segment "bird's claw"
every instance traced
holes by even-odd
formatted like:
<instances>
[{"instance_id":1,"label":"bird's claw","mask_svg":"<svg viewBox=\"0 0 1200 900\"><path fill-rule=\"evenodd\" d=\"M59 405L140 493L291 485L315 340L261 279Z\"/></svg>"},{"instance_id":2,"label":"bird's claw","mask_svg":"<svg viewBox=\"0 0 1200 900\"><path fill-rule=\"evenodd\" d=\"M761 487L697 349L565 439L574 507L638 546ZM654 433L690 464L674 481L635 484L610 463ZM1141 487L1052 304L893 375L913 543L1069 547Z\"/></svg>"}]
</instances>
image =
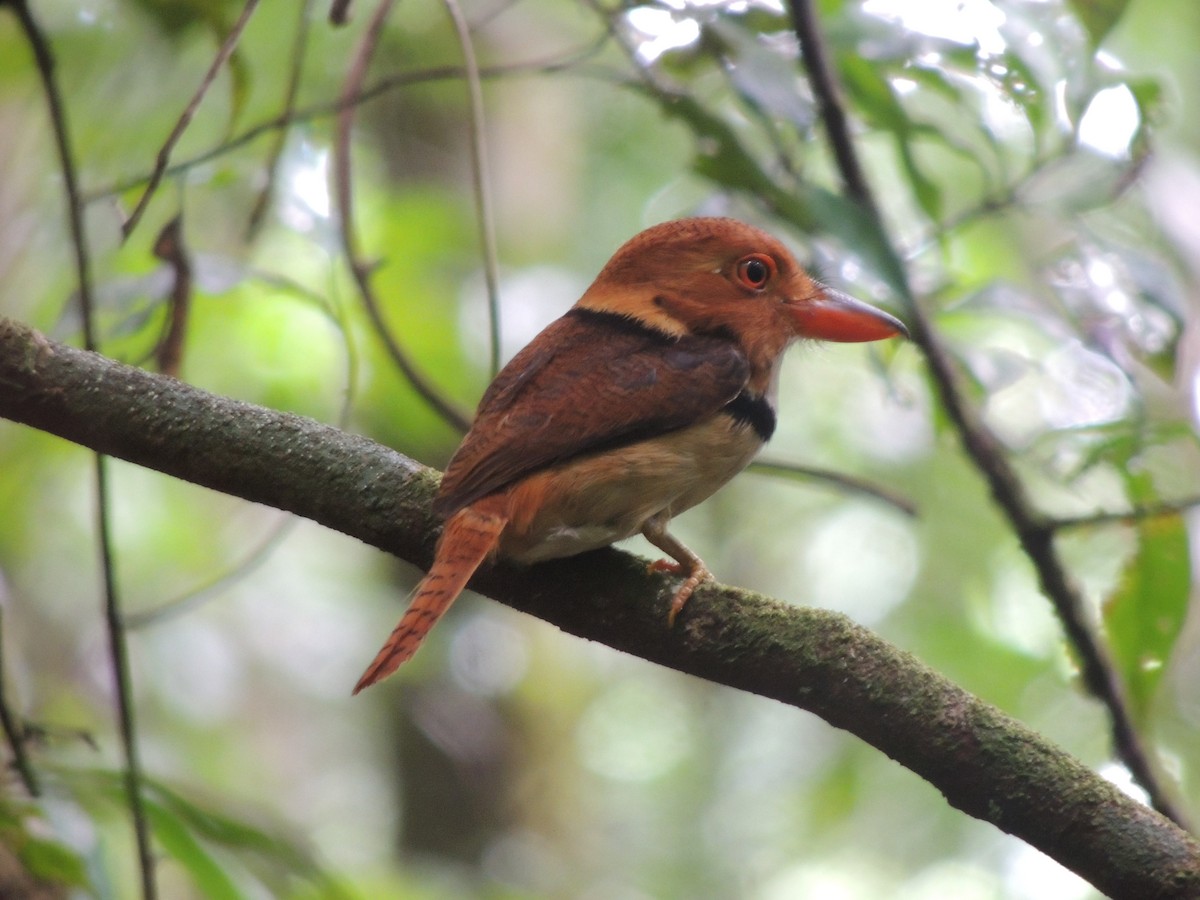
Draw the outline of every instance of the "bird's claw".
<instances>
[{"instance_id":1,"label":"bird's claw","mask_svg":"<svg viewBox=\"0 0 1200 900\"><path fill-rule=\"evenodd\" d=\"M683 575L687 576L674 595L668 613L668 628L673 627L676 619L696 589L703 583L714 580L712 573L702 564L692 567L686 567L678 562L665 559L660 559L650 564L647 569L652 572L661 572L676 575Z\"/></svg>"},{"instance_id":2,"label":"bird's claw","mask_svg":"<svg viewBox=\"0 0 1200 900\"><path fill-rule=\"evenodd\" d=\"M683 574L685 571L684 567L676 561L668 559L658 559L647 564L647 571L651 573L663 573L675 575Z\"/></svg>"}]
</instances>

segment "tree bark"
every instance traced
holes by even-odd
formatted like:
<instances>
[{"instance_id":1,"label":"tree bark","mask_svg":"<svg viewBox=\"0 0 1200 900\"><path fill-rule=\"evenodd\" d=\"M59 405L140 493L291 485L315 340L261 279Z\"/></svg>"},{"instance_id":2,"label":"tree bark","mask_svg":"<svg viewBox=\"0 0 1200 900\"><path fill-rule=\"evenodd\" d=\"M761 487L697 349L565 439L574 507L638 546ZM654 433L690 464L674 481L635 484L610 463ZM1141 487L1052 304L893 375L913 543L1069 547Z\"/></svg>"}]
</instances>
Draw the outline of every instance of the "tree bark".
<instances>
[{"instance_id":1,"label":"tree bark","mask_svg":"<svg viewBox=\"0 0 1200 900\"><path fill-rule=\"evenodd\" d=\"M1200 843L1029 729L959 688L923 664L837 613L794 606L736 588L710 585L698 590L673 630L665 626L673 582L629 554L610 549L523 569L500 565L483 568L471 588L578 635L693 675L803 708L860 737L937 787L952 805L1030 843L1114 898L1200 898ZM439 474L377 443L301 417L219 397L171 379L50 341L23 324L0 318L0 415L110 455L229 494L296 513L424 567L429 564L438 526L428 510Z\"/></svg>"}]
</instances>

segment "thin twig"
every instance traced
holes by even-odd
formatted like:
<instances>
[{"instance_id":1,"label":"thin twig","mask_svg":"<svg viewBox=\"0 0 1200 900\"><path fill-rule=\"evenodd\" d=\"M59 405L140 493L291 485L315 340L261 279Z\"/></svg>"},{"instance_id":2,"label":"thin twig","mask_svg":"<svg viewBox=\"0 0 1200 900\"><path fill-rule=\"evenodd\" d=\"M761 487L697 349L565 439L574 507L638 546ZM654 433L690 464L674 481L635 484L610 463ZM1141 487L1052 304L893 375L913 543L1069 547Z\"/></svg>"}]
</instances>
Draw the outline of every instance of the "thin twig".
<instances>
[{"instance_id":1,"label":"thin twig","mask_svg":"<svg viewBox=\"0 0 1200 900\"><path fill-rule=\"evenodd\" d=\"M245 27L258 4L259 0L247 0L243 10L219 48L217 54L193 96L157 154L156 161L145 189L127 220L122 224L122 236L126 240L136 227L167 170L171 153L191 122L201 102L222 68L235 48Z\"/></svg>"},{"instance_id":2,"label":"thin twig","mask_svg":"<svg viewBox=\"0 0 1200 900\"><path fill-rule=\"evenodd\" d=\"M908 516L913 517L918 515L917 507L912 500L886 488L838 471L786 463L759 460L751 464L749 471L778 477L801 478L828 483L847 492L861 494L886 503Z\"/></svg>"},{"instance_id":3,"label":"thin twig","mask_svg":"<svg viewBox=\"0 0 1200 900\"><path fill-rule=\"evenodd\" d=\"M454 27L463 57L470 109L468 125L476 215L484 261L484 273L489 309L490 371L493 378L499 370L501 362L501 343L498 264L493 210L487 162L487 152L483 102L480 73L468 24L456 0L443 0Z\"/></svg>"},{"instance_id":4,"label":"thin twig","mask_svg":"<svg viewBox=\"0 0 1200 900\"><path fill-rule=\"evenodd\" d=\"M284 113L258 123L232 138L183 162L168 166L165 175L175 176L241 148L266 134L295 125L335 115L347 108L367 103L402 88L457 79L466 76L462 66L445 65L384 76L352 97L344 97L298 109L289 115ZM555 73L575 67L599 53L610 40L611 35L606 31L594 41L569 53L546 60L493 65L480 68L480 78L485 79ZM99 188L85 194L85 200L89 203L115 196L146 184L151 177L148 173Z\"/></svg>"},{"instance_id":5,"label":"thin twig","mask_svg":"<svg viewBox=\"0 0 1200 900\"><path fill-rule=\"evenodd\" d=\"M248 577L270 560L274 552L294 530L300 520L293 516L285 514L271 528L265 538L249 551L243 559L201 584L153 607L125 614L122 621L127 630L135 630L160 624L196 609L224 593L235 584Z\"/></svg>"},{"instance_id":6,"label":"thin twig","mask_svg":"<svg viewBox=\"0 0 1200 900\"><path fill-rule=\"evenodd\" d=\"M41 792L39 781L27 754L26 749L28 734L18 718L14 716L8 706L5 680L3 644L2 611L0 609L0 724L13 756L13 766L26 790L33 797L39 796Z\"/></svg>"},{"instance_id":7,"label":"thin twig","mask_svg":"<svg viewBox=\"0 0 1200 900\"><path fill-rule=\"evenodd\" d=\"M447 65L389 75L362 89L357 95L317 104L280 114L249 127L244 131L214 147L184 161L170 165L165 169L164 177L173 177L235 151L265 135L300 124L335 115L347 108L364 104L401 88L462 78L466 75L463 67ZM600 52L611 38L605 31L599 38L583 47L547 60L485 66L480 69L480 78L486 79L554 73L575 67ZM90 191L83 195L86 203L108 199L147 184L152 174L146 173Z\"/></svg>"},{"instance_id":8,"label":"thin twig","mask_svg":"<svg viewBox=\"0 0 1200 900\"><path fill-rule=\"evenodd\" d=\"M1081 516L1056 518L1045 523L1047 527L1056 530L1062 530L1111 524L1131 524L1148 519L1180 514L1200 506L1200 496L1136 506L1126 511L1100 512Z\"/></svg>"},{"instance_id":9,"label":"thin twig","mask_svg":"<svg viewBox=\"0 0 1200 900\"><path fill-rule=\"evenodd\" d=\"M55 63L49 44L29 10L27 0L9 0L16 13L32 50L45 94L53 133L62 168L74 264L77 277L85 349L94 350L98 344L94 326L93 305L89 252L84 229L83 211L74 159L70 146L64 104L54 73Z\"/></svg>"},{"instance_id":10,"label":"thin twig","mask_svg":"<svg viewBox=\"0 0 1200 900\"><path fill-rule=\"evenodd\" d=\"M110 521L111 501L105 456L99 452L94 455L95 471L97 532L104 587L104 612L117 700L118 721L125 761L124 775L137 847L143 900L154 900L157 896L152 846L141 790L143 775L138 748L131 678L124 631L119 620L119 599L115 582ZM97 345L88 245L83 220L83 206L62 98L54 74L54 60L48 43L32 15L25 0L13 0L13 5L33 52L46 97L63 177L86 349L95 352Z\"/></svg>"},{"instance_id":11,"label":"thin twig","mask_svg":"<svg viewBox=\"0 0 1200 900\"><path fill-rule=\"evenodd\" d=\"M291 120L294 111L305 60L310 29L310 13L313 0L305 0L298 5L299 15L296 32L290 57L290 65L280 118ZM246 227L246 239L251 242L259 231L274 198L280 163L286 145L289 132L288 128L281 128L276 133L274 142L268 153L266 163L266 180L252 208Z\"/></svg>"},{"instance_id":12,"label":"thin twig","mask_svg":"<svg viewBox=\"0 0 1200 900\"><path fill-rule=\"evenodd\" d=\"M370 267L359 255L354 228L351 149L351 135L356 105L349 100L359 97L368 65L394 0L381 0L354 55L341 95L343 102L338 114L334 150L333 178L339 213L339 230L347 262L375 331L383 342L393 361L420 397L449 424L463 433L469 428L469 417L441 395L417 368L391 334L370 281Z\"/></svg>"},{"instance_id":13,"label":"thin twig","mask_svg":"<svg viewBox=\"0 0 1200 900\"><path fill-rule=\"evenodd\" d=\"M125 630L121 620L120 601L116 582L112 549L111 494L107 456L95 454L97 508L96 514L105 596L104 613L111 663L116 684L119 728L125 759L125 786L134 820L137 842L142 894L144 900L154 900L158 894L155 876L155 861L142 792L144 774L138 743L132 677Z\"/></svg>"},{"instance_id":14,"label":"thin twig","mask_svg":"<svg viewBox=\"0 0 1200 900\"><path fill-rule=\"evenodd\" d=\"M1001 508L1039 575L1042 590L1052 602L1080 661L1085 685L1109 710L1115 750L1136 781L1144 788L1155 808L1186 828L1186 817L1160 781L1147 748L1134 725L1122 685L1106 649L1095 636L1084 612L1086 608L1078 589L1066 571L1053 545L1054 528L1047 525L1031 504L1021 482L998 441L969 406L959 388L957 371L922 307L914 301L908 283L899 286L908 300L911 337L923 352L945 410L958 431L966 452L987 481L996 504ZM887 240L885 227L858 160L832 70L826 65L827 56L811 0L787 0L800 42L802 60L818 100L839 171L850 193L873 215L882 240Z\"/></svg>"},{"instance_id":15,"label":"thin twig","mask_svg":"<svg viewBox=\"0 0 1200 900\"><path fill-rule=\"evenodd\" d=\"M1060 159L1048 155L1034 158L1023 173L1005 183L1000 189L990 191L971 206L957 212L930 228L927 233L920 235L900 252L905 260L913 260L935 245L939 235L953 234L972 225L986 217L1002 213L1029 202L1030 198L1036 197L1036 180L1042 178ZM1136 159L1127 168L1124 178L1134 177L1142 162Z\"/></svg>"}]
</instances>

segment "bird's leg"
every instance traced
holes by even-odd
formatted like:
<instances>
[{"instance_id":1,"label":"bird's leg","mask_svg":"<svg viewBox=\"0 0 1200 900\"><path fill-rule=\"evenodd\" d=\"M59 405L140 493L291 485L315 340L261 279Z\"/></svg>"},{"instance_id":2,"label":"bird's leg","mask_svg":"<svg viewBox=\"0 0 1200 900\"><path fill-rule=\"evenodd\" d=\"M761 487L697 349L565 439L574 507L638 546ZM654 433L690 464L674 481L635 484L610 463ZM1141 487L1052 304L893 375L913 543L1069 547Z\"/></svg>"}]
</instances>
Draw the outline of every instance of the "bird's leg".
<instances>
[{"instance_id":1,"label":"bird's leg","mask_svg":"<svg viewBox=\"0 0 1200 900\"><path fill-rule=\"evenodd\" d=\"M666 527L669 517L662 513L650 518L643 527L642 533L650 543L670 556L675 562L660 560L650 564L650 571L666 571L686 577L674 595L668 614L668 627L673 626L676 618L695 590L699 585L714 578L704 563L696 554L666 531Z\"/></svg>"}]
</instances>

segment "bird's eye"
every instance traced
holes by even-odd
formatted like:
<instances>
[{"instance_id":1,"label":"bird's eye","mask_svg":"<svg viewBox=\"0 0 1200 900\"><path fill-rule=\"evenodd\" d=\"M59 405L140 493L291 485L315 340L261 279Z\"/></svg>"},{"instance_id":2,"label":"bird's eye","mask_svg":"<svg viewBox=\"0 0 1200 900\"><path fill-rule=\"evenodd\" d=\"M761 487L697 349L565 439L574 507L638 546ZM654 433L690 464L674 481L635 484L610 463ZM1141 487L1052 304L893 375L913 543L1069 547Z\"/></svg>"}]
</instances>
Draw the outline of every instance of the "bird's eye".
<instances>
[{"instance_id":1,"label":"bird's eye","mask_svg":"<svg viewBox=\"0 0 1200 900\"><path fill-rule=\"evenodd\" d=\"M754 290L762 290L776 273L776 265L774 259L764 254L751 254L738 261L735 271L738 280L741 285Z\"/></svg>"}]
</instances>

